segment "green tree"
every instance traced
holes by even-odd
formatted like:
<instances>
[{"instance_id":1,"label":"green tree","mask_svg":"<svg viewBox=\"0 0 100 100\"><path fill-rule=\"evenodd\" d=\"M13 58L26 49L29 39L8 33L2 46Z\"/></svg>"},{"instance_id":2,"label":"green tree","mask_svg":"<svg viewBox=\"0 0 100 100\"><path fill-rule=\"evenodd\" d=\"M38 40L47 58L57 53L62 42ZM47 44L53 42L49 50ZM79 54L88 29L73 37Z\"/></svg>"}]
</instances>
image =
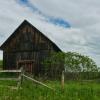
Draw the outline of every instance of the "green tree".
<instances>
[{"instance_id":1,"label":"green tree","mask_svg":"<svg viewBox=\"0 0 100 100\"><path fill-rule=\"evenodd\" d=\"M51 69L51 73L53 71L57 72L56 71L66 70L64 71L75 72L96 72L98 68L97 67L96 63L90 58L87 56L85 56L75 52L66 52L68 53L60 52L56 52L58 53L52 52L50 57L49 57L46 59L45 59L43 63L46 68L47 69Z\"/></svg>"}]
</instances>

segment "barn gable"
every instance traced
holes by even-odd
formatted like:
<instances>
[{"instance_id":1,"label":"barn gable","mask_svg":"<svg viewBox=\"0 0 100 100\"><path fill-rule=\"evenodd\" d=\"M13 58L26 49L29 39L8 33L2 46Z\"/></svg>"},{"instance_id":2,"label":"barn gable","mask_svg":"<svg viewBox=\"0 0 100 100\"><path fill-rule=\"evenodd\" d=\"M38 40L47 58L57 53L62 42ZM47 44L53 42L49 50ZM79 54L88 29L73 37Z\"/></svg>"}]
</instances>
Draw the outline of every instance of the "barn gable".
<instances>
[{"instance_id":1,"label":"barn gable","mask_svg":"<svg viewBox=\"0 0 100 100\"><path fill-rule=\"evenodd\" d=\"M50 55L50 52L57 52L61 51L59 47L47 37L41 32L31 24L28 21L24 20L24 21L14 32L1 46L0 49L3 50L3 65L4 69L17 69L21 67L23 67L28 71L34 73L39 73L42 69L43 67L41 63L44 59Z\"/></svg>"},{"instance_id":2,"label":"barn gable","mask_svg":"<svg viewBox=\"0 0 100 100\"><path fill-rule=\"evenodd\" d=\"M19 39L17 38L22 39L24 38L20 37L23 35L25 39L26 37L26 40L31 40L28 42L32 42L31 39L27 39L31 37L31 35L35 35L33 37L33 41L36 36L39 37L37 35L39 34L41 36L40 39L42 36L41 42L43 38L46 42L46 40L50 42L51 42L51 43L53 46L57 51L61 51L61 49L51 40L36 28L30 23L26 20L24 20L21 24L12 34L1 46L0 49L3 50L7 48L8 47L9 49L9 44L10 46L11 42L14 47L14 43ZM39 39L35 40L38 41L38 40Z\"/></svg>"}]
</instances>

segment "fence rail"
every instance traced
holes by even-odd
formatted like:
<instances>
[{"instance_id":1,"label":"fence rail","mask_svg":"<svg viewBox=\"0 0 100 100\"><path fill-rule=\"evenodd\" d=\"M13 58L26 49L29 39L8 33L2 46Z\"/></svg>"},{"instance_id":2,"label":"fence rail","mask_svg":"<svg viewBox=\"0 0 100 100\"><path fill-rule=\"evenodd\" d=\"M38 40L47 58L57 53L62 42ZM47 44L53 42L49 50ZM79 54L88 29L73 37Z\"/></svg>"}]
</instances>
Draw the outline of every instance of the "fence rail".
<instances>
[{"instance_id":1,"label":"fence rail","mask_svg":"<svg viewBox=\"0 0 100 100\"><path fill-rule=\"evenodd\" d=\"M21 73L21 70L0 70L0 73L10 72L13 73L13 72L17 73Z\"/></svg>"},{"instance_id":2,"label":"fence rail","mask_svg":"<svg viewBox=\"0 0 100 100\"><path fill-rule=\"evenodd\" d=\"M22 75L22 76L36 83L48 88L52 90L54 90L54 89L41 82L34 79L23 74Z\"/></svg>"},{"instance_id":3,"label":"fence rail","mask_svg":"<svg viewBox=\"0 0 100 100\"><path fill-rule=\"evenodd\" d=\"M19 81L19 78L0 78L0 81L6 80L10 81L11 80Z\"/></svg>"},{"instance_id":4,"label":"fence rail","mask_svg":"<svg viewBox=\"0 0 100 100\"><path fill-rule=\"evenodd\" d=\"M21 77L22 71L22 69L18 70L0 70L0 73L19 73L19 76L15 78L7 78L9 77L0 78L1 81L5 81L3 80L9 81L13 80L18 82L17 85L18 89L21 85L21 79L22 75Z\"/></svg>"},{"instance_id":5,"label":"fence rail","mask_svg":"<svg viewBox=\"0 0 100 100\"><path fill-rule=\"evenodd\" d=\"M23 68L19 69L21 70L0 70L0 73L19 73L19 77L17 78L0 78L0 80L13 80L18 81L17 86L18 88L21 87L22 81L23 83L23 78L27 78L27 79L32 81L43 86L48 88L54 90L54 89L39 81L35 80L35 79L28 76L24 74Z\"/></svg>"}]
</instances>

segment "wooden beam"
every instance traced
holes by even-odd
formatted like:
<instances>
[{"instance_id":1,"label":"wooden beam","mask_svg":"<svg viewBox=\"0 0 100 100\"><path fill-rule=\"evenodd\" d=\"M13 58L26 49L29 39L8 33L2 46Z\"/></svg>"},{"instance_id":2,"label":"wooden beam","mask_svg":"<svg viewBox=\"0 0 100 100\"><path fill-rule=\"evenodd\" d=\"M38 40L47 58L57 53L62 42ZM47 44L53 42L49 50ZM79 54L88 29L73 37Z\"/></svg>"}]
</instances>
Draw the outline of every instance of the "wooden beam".
<instances>
[{"instance_id":1,"label":"wooden beam","mask_svg":"<svg viewBox=\"0 0 100 100\"><path fill-rule=\"evenodd\" d=\"M54 90L54 89L41 82L34 79L23 74L22 76L36 83L46 87L52 90Z\"/></svg>"},{"instance_id":2,"label":"wooden beam","mask_svg":"<svg viewBox=\"0 0 100 100\"><path fill-rule=\"evenodd\" d=\"M21 70L0 70L0 73L7 72L16 72L21 73Z\"/></svg>"},{"instance_id":3,"label":"wooden beam","mask_svg":"<svg viewBox=\"0 0 100 100\"><path fill-rule=\"evenodd\" d=\"M34 60L20 60L16 63L30 63L30 62L34 63L36 61Z\"/></svg>"},{"instance_id":4,"label":"wooden beam","mask_svg":"<svg viewBox=\"0 0 100 100\"><path fill-rule=\"evenodd\" d=\"M20 79L18 78L0 78L0 81L8 80L9 81L13 80L18 81Z\"/></svg>"}]
</instances>

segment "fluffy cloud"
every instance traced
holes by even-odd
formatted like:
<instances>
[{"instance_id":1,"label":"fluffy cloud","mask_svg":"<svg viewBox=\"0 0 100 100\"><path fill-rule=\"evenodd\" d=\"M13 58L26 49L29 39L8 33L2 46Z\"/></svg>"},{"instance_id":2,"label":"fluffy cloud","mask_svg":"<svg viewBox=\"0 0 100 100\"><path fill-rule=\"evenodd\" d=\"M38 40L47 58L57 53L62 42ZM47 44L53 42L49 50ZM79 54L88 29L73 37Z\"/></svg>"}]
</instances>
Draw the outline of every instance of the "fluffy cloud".
<instances>
[{"instance_id":1,"label":"fluffy cloud","mask_svg":"<svg viewBox=\"0 0 100 100\"><path fill-rule=\"evenodd\" d=\"M51 1L45 0L3 0L1 1L0 2L1 6L0 7L0 45L5 41L24 19L26 19L30 22L41 31L57 44L63 51L73 51L81 53L85 55L87 55L94 59L98 65L99 67L100 65L100 61L99 63L100 57L100 50L99 52L100 46L99 42L100 40L100 27L99 29L100 23L100 11L99 7L100 5L100 1L98 0L73 0L58 0L49 0ZM64 20L64 21L68 21L71 26L71 28L67 28L59 26L54 23L52 23L46 19L50 19L51 18L60 18ZM0 52L0 58L2 58L2 52ZM27 2L31 4L31 6L26 4ZM34 7L34 11L33 9Z\"/></svg>"},{"instance_id":2,"label":"fluffy cloud","mask_svg":"<svg viewBox=\"0 0 100 100\"><path fill-rule=\"evenodd\" d=\"M43 1L38 0L32 1L34 0L30 0L32 4L33 3L34 4L40 9L46 13L51 15L54 16L59 16L70 21L71 25L73 25L75 27L84 27L88 25L93 24L97 22L98 22L100 13L99 14L100 10L99 8L100 4L100 1L96 0L95 1L93 0L74 0L76 1L72 0L59 0L59 3L58 0L50 0L49 2L46 0L41 0Z\"/></svg>"}]
</instances>

